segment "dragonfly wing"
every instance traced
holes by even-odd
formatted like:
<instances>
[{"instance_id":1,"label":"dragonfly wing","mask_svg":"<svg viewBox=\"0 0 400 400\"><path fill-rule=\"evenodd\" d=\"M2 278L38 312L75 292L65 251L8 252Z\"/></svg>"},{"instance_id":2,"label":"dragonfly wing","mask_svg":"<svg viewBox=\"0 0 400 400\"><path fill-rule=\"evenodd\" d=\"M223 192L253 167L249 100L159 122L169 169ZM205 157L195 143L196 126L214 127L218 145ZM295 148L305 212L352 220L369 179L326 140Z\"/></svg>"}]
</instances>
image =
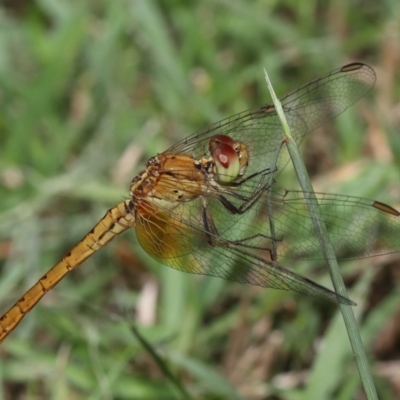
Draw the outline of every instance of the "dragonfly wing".
<instances>
[{"instance_id":1,"label":"dragonfly wing","mask_svg":"<svg viewBox=\"0 0 400 400\"><path fill-rule=\"evenodd\" d=\"M280 100L289 124L295 132L294 135L298 142L305 136L303 131L296 132L295 126L301 120L307 127L308 131L312 131L342 113L353 104L367 93L374 86L376 79L376 75L373 69L364 64L358 63L352 63L329 73L306 84L288 94Z\"/></svg>"},{"instance_id":2,"label":"dragonfly wing","mask_svg":"<svg viewBox=\"0 0 400 400\"><path fill-rule=\"evenodd\" d=\"M282 190L265 191L255 204L244 214L228 215L219 201L210 201L208 206L213 217L214 223L221 235L230 240L240 242L250 248L276 251L276 255L296 259L324 260L320 246L308 208L306 200L309 196L300 191ZM311 202L317 201L320 207L322 221L326 227L337 258L342 259L352 259L370 257L400 251L400 213L396 210L389 206L372 200L337 194L316 193L316 200L307 200ZM239 194L251 197L254 190L254 185L247 184L240 186ZM227 200L239 207L241 203L237 198L224 194Z\"/></svg>"},{"instance_id":3,"label":"dragonfly wing","mask_svg":"<svg viewBox=\"0 0 400 400\"><path fill-rule=\"evenodd\" d=\"M369 257L399 251L400 247L399 237L400 233L400 213L391 207L372 200L336 194L316 193L316 197L320 207L321 215L338 259L349 259ZM272 200L273 220L279 236L283 239L281 245L281 254L292 258L315 259L323 259L320 249L319 244L303 193L299 191L282 191L269 194Z\"/></svg>"},{"instance_id":4,"label":"dragonfly wing","mask_svg":"<svg viewBox=\"0 0 400 400\"><path fill-rule=\"evenodd\" d=\"M282 98L281 102L294 137L299 145L305 135L343 112L372 88L376 79L373 69L364 64L354 63L335 70L294 90ZM245 144L249 153L249 166L246 172L246 177L264 168L274 168L273 161L281 145L281 125L273 105L264 105L257 109L246 111L215 123L207 128L190 136L168 149L165 153L190 154L198 159L208 153L209 140L213 136L218 134L227 135ZM288 160L287 153L283 151L276 165L279 171L283 169Z\"/></svg>"},{"instance_id":5,"label":"dragonfly wing","mask_svg":"<svg viewBox=\"0 0 400 400\"><path fill-rule=\"evenodd\" d=\"M192 201L190 205L191 213L187 214L188 204L178 207L172 212L165 211L141 216L136 218L136 231L138 239L143 248L154 258L164 264L181 271L196 274L213 276L244 283L249 283L264 287L286 290L348 304L354 304L348 299L338 295L332 291L275 263L263 255L261 249L253 251L240 243L225 238L225 234L221 235L205 231L200 213L194 213ZM185 212L185 223L182 217Z\"/></svg>"}]
</instances>

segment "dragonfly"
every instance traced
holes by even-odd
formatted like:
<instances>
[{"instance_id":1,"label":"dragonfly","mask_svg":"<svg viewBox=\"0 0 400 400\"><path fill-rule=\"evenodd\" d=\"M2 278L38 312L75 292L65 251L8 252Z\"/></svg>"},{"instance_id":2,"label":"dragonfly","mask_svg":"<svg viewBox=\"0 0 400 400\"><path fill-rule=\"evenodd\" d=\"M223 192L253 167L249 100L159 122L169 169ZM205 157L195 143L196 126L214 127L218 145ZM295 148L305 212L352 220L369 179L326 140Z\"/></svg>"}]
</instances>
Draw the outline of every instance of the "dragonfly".
<instances>
[{"instance_id":1,"label":"dragonfly","mask_svg":"<svg viewBox=\"0 0 400 400\"><path fill-rule=\"evenodd\" d=\"M0 343L8 336L40 299L70 272L124 231L133 228L139 242L146 252L162 264L187 273L207 275L259 286L290 291L350 305L355 305L351 300L281 265L277 258L324 260L306 204L307 193L296 190L275 189L275 181L290 159L286 148L282 144L281 124L273 104L267 104L220 121L187 137L165 151L149 159L145 167L131 182L129 197L107 211L105 215L81 241L30 288L0 319ZM316 193L316 200L320 206L322 221L327 227L330 239L338 259L362 258L399 251L400 211L382 202L338 194ZM340 114L369 91L375 84L376 76L373 68L361 63L352 63L330 72L290 92L280 100L295 141L299 144L307 134Z\"/></svg>"}]
</instances>

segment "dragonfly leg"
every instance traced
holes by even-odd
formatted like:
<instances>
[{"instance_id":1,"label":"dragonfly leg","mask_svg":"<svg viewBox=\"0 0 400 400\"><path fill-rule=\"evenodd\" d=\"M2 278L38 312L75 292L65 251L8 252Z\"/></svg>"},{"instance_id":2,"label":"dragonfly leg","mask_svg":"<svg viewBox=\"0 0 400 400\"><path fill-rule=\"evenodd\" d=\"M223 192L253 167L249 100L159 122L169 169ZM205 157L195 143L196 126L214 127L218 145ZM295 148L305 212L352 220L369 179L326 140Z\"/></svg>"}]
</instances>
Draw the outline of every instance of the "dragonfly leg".
<instances>
[{"instance_id":1,"label":"dragonfly leg","mask_svg":"<svg viewBox=\"0 0 400 400\"><path fill-rule=\"evenodd\" d=\"M254 250L267 251L270 255L271 261L276 261L277 258L276 253L276 242L280 242L284 239L279 239L260 233L259 233L246 237L236 240L229 240L222 237L219 233L212 216L209 212L207 208L207 204L204 199L202 210L202 217L208 244L213 247L217 246L224 247L228 247L233 245L238 246L245 248ZM270 241L272 244L271 248L266 245L262 245L248 244L248 242L260 239Z\"/></svg>"},{"instance_id":2,"label":"dragonfly leg","mask_svg":"<svg viewBox=\"0 0 400 400\"><path fill-rule=\"evenodd\" d=\"M273 180L268 179L268 182L265 181L266 176L270 174L269 170L265 170L254 174L238 184L242 184L246 181L255 177L261 175L261 176L257 185L253 192L248 196L244 196L239 193L232 191L228 190L224 188L223 193L243 202L240 206L237 206L230 201L227 197L222 194L218 194L217 197L224 207L232 214L238 214L240 215L245 213L252 208L254 204L258 201L261 195L270 189L274 182Z\"/></svg>"}]
</instances>

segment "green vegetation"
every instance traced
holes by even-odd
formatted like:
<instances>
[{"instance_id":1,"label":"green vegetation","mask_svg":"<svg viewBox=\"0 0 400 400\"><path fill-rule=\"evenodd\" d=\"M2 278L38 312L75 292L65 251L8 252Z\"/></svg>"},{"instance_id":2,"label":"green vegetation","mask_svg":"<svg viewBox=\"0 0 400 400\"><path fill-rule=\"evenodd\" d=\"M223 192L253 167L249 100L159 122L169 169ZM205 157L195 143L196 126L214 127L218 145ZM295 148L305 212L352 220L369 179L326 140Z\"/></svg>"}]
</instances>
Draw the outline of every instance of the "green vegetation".
<instances>
[{"instance_id":1,"label":"green vegetation","mask_svg":"<svg viewBox=\"0 0 400 400\"><path fill-rule=\"evenodd\" d=\"M0 312L4 311L93 227L106 210L128 196L129 182L149 158L189 134L220 119L270 101L262 70L266 67L278 96L332 69L353 61L367 62L377 71L378 81L373 92L340 117L309 136L302 148L316 190L377 199L400 209L399 68L400 4L396 2L316 2L223 0L198 2L114 1L21 0L0 5ZM290 293L181 273L156 263L140 247L133 232L127 232L84 263L41 301L0 347L1 399L219 399L354 399L361 393L360 381L340 314L334 304ZM361 334L370 357L380 400L399 398L394 382L399 380L389 367L398 361L400 329L396 318L400 296L395 284L400 258L398 254L340 263L360 325ZM329 276L321 263L281 258L279 263L330 286ZM296 179L290 164L279 178L278 186L292 188Z\"/></svg>"}]
</instances>

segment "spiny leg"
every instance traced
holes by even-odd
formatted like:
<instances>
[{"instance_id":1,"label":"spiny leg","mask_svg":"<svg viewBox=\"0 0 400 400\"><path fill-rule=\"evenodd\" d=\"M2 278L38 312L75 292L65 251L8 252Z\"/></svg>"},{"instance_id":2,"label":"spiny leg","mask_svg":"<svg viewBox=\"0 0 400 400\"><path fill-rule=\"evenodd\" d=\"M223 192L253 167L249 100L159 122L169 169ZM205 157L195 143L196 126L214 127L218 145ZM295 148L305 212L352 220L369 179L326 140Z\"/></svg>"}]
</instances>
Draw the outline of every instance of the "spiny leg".
<instances>
[{"instance_id":1,"label":"spiny leg","mask_svg":"<svg viewBox=\"0 0 400 400\"><path fill-rule=\"evenodd\" d=\"M239 187L243 184L256 177L261 175L260 179L257 186L249 196L245 196L238 193L233 190L226 188L222 188L221 192L234 198L241 201L243 202L240 206L236 206L226 198L223 194L219 194L217 197L228 211L232 214L243 214L247 212L259 199L261 195L270 189L274 182L273 180L269 179L267 183L264 183L265 177L268 175L272 175L269 168L251 175L245 179L230 186L230 188L235 188Z\"/></svg>"},{"instance_id":2,"label":"spiny leg","mask_svg":"<svg viewBox=\"0 0 400 400\"><path fill-rule=\"evenodd\" d=\"M209 212L207 208L207 204L206 199L203 199L202 206L202 216L204 228L209 245L213 247L217 246L224 247L232 246L233 245L255 250L268 251L272 260L275 261L273 258L274 255L272 250L270 248L263 246L258 246L245 243L251 240L263 238L269 240L274 243L280 240L261 233L256 234L243 238L236 240L229 240L222 237L219 233L215 224L212 216Z\"/></svg>"}]
</instances>

